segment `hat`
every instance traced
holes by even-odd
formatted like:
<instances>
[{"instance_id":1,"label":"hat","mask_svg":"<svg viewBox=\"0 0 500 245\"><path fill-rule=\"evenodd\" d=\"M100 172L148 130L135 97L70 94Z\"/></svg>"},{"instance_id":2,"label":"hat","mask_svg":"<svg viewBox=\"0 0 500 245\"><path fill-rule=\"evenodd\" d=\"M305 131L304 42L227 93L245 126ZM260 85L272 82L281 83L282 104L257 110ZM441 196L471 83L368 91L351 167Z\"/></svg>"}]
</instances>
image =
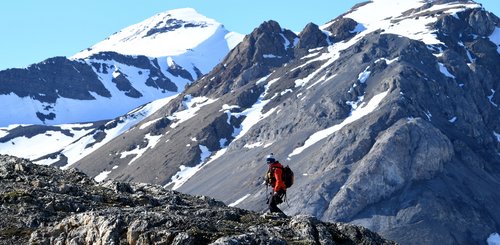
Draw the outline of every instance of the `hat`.
<instances>
[{"instance_id":1,"label":"hat","mask_svg":"<svg viewBox=\"0 0 500 245\"><path fill-rule=\"evenodd\" d=\"M269 163L274 163L275 161L274 155L275 154L271 153L266 157L266 162Z\"/></svg>"}]
</instances>

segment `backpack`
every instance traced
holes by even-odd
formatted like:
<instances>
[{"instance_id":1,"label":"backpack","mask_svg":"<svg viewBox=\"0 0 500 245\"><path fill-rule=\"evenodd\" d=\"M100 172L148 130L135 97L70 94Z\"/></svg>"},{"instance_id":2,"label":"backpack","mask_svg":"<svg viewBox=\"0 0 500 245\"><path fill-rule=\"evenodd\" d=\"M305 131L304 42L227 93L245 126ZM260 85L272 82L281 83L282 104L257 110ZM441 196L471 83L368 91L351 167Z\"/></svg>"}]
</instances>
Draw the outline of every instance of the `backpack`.
<instances>
[{"instance_id":1,"label":"backpack","mask_svg":"<svg viewBox=\"0 0 500 245\"><path fill-rule=\"evenodd\" d=\"M294 174L290 167L287 164L287 166L283 168L282 174L282 178L287 188L291 187L294 183Z\"/></svg>"},{"instance_id":2,"label":"backpack","mask_svg":"<svg viewBox=\"0 0 500 245\"><path fill-rule=\"evenodd\" d=\"M282 179L287 189L293 185L294 181L294 174L290 167L287 164L287 166L282 168ZM265 180L267 184L270 184L273 180L273 173L271 168L267 173L265 177Z\"/></svg>"}]
</instances>

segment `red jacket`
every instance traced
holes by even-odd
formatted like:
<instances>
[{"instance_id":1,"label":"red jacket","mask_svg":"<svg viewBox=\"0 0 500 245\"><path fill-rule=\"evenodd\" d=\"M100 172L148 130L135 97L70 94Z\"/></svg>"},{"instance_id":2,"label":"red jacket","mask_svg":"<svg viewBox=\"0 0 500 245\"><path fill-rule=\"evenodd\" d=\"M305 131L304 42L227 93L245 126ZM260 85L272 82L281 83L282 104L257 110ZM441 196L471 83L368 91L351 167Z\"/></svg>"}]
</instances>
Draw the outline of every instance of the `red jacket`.
<instances>
[{"instance_id":1,"label":"red jacket","mask_svg":"<svg viewBox=\"0 0 500 245\"><path fill-rule=\"evenodd\" d=\"M280 162L276 162L275 163L269 164L269 168L268 170L267 177L269 180L269 185L273 188L274 192L278 192L280 190L285 190L286 192L286 186L282 178L283 166Z\"/></svg>"}]
</instances>

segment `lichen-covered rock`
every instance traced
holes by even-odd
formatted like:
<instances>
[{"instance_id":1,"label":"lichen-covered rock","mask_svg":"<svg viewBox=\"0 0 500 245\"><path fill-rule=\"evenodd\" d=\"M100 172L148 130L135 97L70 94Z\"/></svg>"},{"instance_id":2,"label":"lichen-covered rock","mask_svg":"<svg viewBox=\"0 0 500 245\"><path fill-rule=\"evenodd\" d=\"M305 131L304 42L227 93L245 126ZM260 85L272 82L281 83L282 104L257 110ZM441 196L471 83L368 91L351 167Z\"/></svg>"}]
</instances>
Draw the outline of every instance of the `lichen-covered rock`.
<instances>
[{"instance_id":1,"label":"lichen-covered rock","mask_svg":"<svg viewBox=\"0 0 500 245\"><path fill-rule=\"evenodd\" d=\"M26 160L0 154L0 244L7 244L194 244L320 244L393 244L378 235L360 227L350 225L323 223L312 217L304 216L291 217L261 216L257 213L227 206L221 202L205 196L190 196L156 186L147 184L109 182L98 184L81 173L75 170L64 171L51 167L35 165Z\"/></svg>"}]
</instances>

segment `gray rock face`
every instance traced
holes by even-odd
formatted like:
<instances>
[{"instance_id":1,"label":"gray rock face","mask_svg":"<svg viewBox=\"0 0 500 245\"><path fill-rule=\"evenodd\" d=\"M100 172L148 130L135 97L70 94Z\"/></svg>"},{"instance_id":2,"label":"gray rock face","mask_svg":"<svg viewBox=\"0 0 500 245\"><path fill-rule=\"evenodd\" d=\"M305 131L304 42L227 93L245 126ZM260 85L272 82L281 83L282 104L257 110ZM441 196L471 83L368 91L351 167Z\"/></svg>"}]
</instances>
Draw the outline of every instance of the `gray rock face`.
<instances>
[{"instance_id":1,"label":"gray rock face","mask_svg":"<svg viewBox=\"0 0 500 245\"><path fill-rule=\"evenodd\" d=\"M393 125L378 136L375 143L371 149L359 163L355 170L351 173L346 181L334 197L327 210L323 215L324 219L350 220L356 214L371 204L376 203L388 197L401 190L409 183L416 181L431 179L443 171L443 164L451 159L453 152L452 144L441 132L425 121L419 119L408 123L402 120Z\"/></svg>"},{"instance_id":2,"label":"gray rock face","mask_svg":"<svg viewBox=\"0 0 500 245\"><path fill-rule=\"evenodd\" d=\"M204 196L191 196L164 189L158 186L143 184L109 182L99 185L80 172L72 170L62 171L55 168L35 165L25 160L0 154L0 216L0 243L5 244L243 244L264 244L273 243L280 244L295 243L316 244L395 244L364 228L340 223L323 223L312 217L300 216L285 218L270 215L262 216L256 213L226 206L221 202Z\"/></svg>"}]
</instances>

